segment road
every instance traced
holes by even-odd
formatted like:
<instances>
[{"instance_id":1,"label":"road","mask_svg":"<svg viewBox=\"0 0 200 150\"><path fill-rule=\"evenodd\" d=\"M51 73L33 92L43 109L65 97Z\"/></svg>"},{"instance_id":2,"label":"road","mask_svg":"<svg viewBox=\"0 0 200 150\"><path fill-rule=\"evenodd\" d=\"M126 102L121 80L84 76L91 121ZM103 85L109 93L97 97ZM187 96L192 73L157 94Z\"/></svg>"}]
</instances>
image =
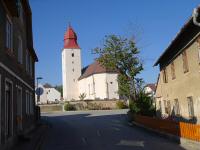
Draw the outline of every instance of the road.
<instances>
[{"instance_id":1,"label":"road","mask_svg":"<svg viewBox=\"0 0 200 150\"><path fill-rule=\"evenodd\" d=\"M50 124L50 128L42 146L42 150L185 150L177 144L170 141L164 138L160 137L155 134L145 131L140 128L134 126L130 126L127 121L126 114L127 110L112 110L110 111L99 111L69 112L59 113L43 114L43 119L46 119Z\"/></svg>"}]
</instances>

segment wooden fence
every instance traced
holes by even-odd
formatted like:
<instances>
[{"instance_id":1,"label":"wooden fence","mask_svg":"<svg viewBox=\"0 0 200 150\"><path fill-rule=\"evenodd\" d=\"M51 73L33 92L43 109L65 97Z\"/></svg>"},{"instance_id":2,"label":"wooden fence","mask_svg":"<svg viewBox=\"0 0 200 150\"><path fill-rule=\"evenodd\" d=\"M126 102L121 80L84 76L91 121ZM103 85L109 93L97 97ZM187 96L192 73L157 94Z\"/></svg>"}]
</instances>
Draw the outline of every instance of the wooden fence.
<instances>
[{"instance_id":1,"label":"wooden fence","mask_svg":"<svg viewBox=\"0 0 200 150\"><path fill-rule=\"evenodd\" d=\"M200 142L200 125L190 124L191 123L178 122L167 120L163 120L161 119L144 116L140 116L138 115L134 117L134 121L145 126L150 128L153 129L170 134L172 134L181 137L193 140L198 141Z\"/></svg>"}]
</instances>

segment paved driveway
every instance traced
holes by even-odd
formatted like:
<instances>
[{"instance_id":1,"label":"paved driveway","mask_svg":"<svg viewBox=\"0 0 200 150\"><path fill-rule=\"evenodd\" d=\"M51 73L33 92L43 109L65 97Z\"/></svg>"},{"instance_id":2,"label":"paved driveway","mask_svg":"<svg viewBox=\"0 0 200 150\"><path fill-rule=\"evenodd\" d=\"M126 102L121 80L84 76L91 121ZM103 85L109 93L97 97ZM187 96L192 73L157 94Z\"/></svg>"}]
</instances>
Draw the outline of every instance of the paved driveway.
<instances>
[{"instance_id":1,"label":"paved driveway","mask_svg":"<svg viewBox=\"0 0 200 150\"><path fill-rule=\"evenodd\" d=\"M133 126L132 128L127 121L126 114L127 110L112 110L110 111L95 111L73 112L57 113L47 114L43 114L43 118L49 122L51 127L43 145L42 150L185 150L179 146L179 145L168 140L151 133L144 131L141 129Z\"/></svg>"}]
</instances>

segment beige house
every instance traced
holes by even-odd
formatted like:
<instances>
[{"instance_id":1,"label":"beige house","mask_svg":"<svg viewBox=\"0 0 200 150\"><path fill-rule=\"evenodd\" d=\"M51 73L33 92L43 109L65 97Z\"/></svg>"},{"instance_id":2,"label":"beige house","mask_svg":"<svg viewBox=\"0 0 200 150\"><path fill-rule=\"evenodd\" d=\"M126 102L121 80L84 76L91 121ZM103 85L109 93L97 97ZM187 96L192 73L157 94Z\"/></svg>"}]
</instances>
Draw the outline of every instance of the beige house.
<instances>
[{"instance_id":1,"label":"beige house","mask_svg":"<svg viewBox=\"0 0 200 150\"><path fill-rule=\"evenodd\" d=\"M155 66L159 65L160 71L157 83L156 96L156 104L157 114L164 118L167 117L172 116L172 118L178 119L186 121L191 121L195 123L200 123L200 27L197 21L200 19L199 14L195 17L191 17L168 47L160 57L155 64Z\"/></svg>"}]
</instances>

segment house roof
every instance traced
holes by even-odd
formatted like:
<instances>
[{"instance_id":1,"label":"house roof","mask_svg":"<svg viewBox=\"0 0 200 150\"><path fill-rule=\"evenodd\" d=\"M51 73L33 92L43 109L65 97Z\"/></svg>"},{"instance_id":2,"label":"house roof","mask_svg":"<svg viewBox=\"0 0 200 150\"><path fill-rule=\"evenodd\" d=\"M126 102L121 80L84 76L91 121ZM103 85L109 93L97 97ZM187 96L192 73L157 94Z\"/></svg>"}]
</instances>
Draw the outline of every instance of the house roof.
<instances>
[{"instance_id":1,"label":"house roof","mask_svg":"<svg viewBox=\"0 0 200 150\"><path fill-rule=\"evenodd\" d=\"M82 74L79 78L79 80L80 80L89 76L94 75L92 74L107 73L116 73L118 72L110 69L107 69L103 66L97 61L93 62L95 63L90 64L90 65L85 67L85 68L82 69Z\"/></svg>"},{"instance_id":2,"label":"house roof","mask_svg":"<svg viewBox=\"0 0 200 150\"><path fill-rule=\"evenodd\" d=\"M64 48L68 49L69 48L79 49L80 48L77 42L77 36L72 27L71 26L70 24L64 36Z\"/></svg>"},{"instance_id":3,"label":"house roof","mask_svg":"<svg viewBox=\"0 0 200 150\"><path fill-rule=\"evenodd\" d=\"M155 92L156 90L156 84L154 83L150 83L145 86L146 87L152 88L150 89Z\"/></svg>"},{"instance_id":4,"label":"house roof","mask_svg":"<svg viewBox=\"0 0 200 150\"><path fill-rule=\"evenodd\" d=\"M48 84L50 83L46 83L42 86L45 88L53 88L52 85Z\"/></svg>"},{"instance_id":5,"label":"house roof","mask_svg":"<svg viewBox=\"0 0 200 150\"><path fill-rule=\"evenodd\" d=\"M181 29L174 39L172 41L167 48L158 59L155 63L154 66L157 66L159 63L161 68L172 61L181 51L185 49L189 42L195 38L200 32L200 27L194 24L193 19L193 17L190 17L189 19ZM199 6L198 9L200 9Z\"/></svg>"}]
</instances>

